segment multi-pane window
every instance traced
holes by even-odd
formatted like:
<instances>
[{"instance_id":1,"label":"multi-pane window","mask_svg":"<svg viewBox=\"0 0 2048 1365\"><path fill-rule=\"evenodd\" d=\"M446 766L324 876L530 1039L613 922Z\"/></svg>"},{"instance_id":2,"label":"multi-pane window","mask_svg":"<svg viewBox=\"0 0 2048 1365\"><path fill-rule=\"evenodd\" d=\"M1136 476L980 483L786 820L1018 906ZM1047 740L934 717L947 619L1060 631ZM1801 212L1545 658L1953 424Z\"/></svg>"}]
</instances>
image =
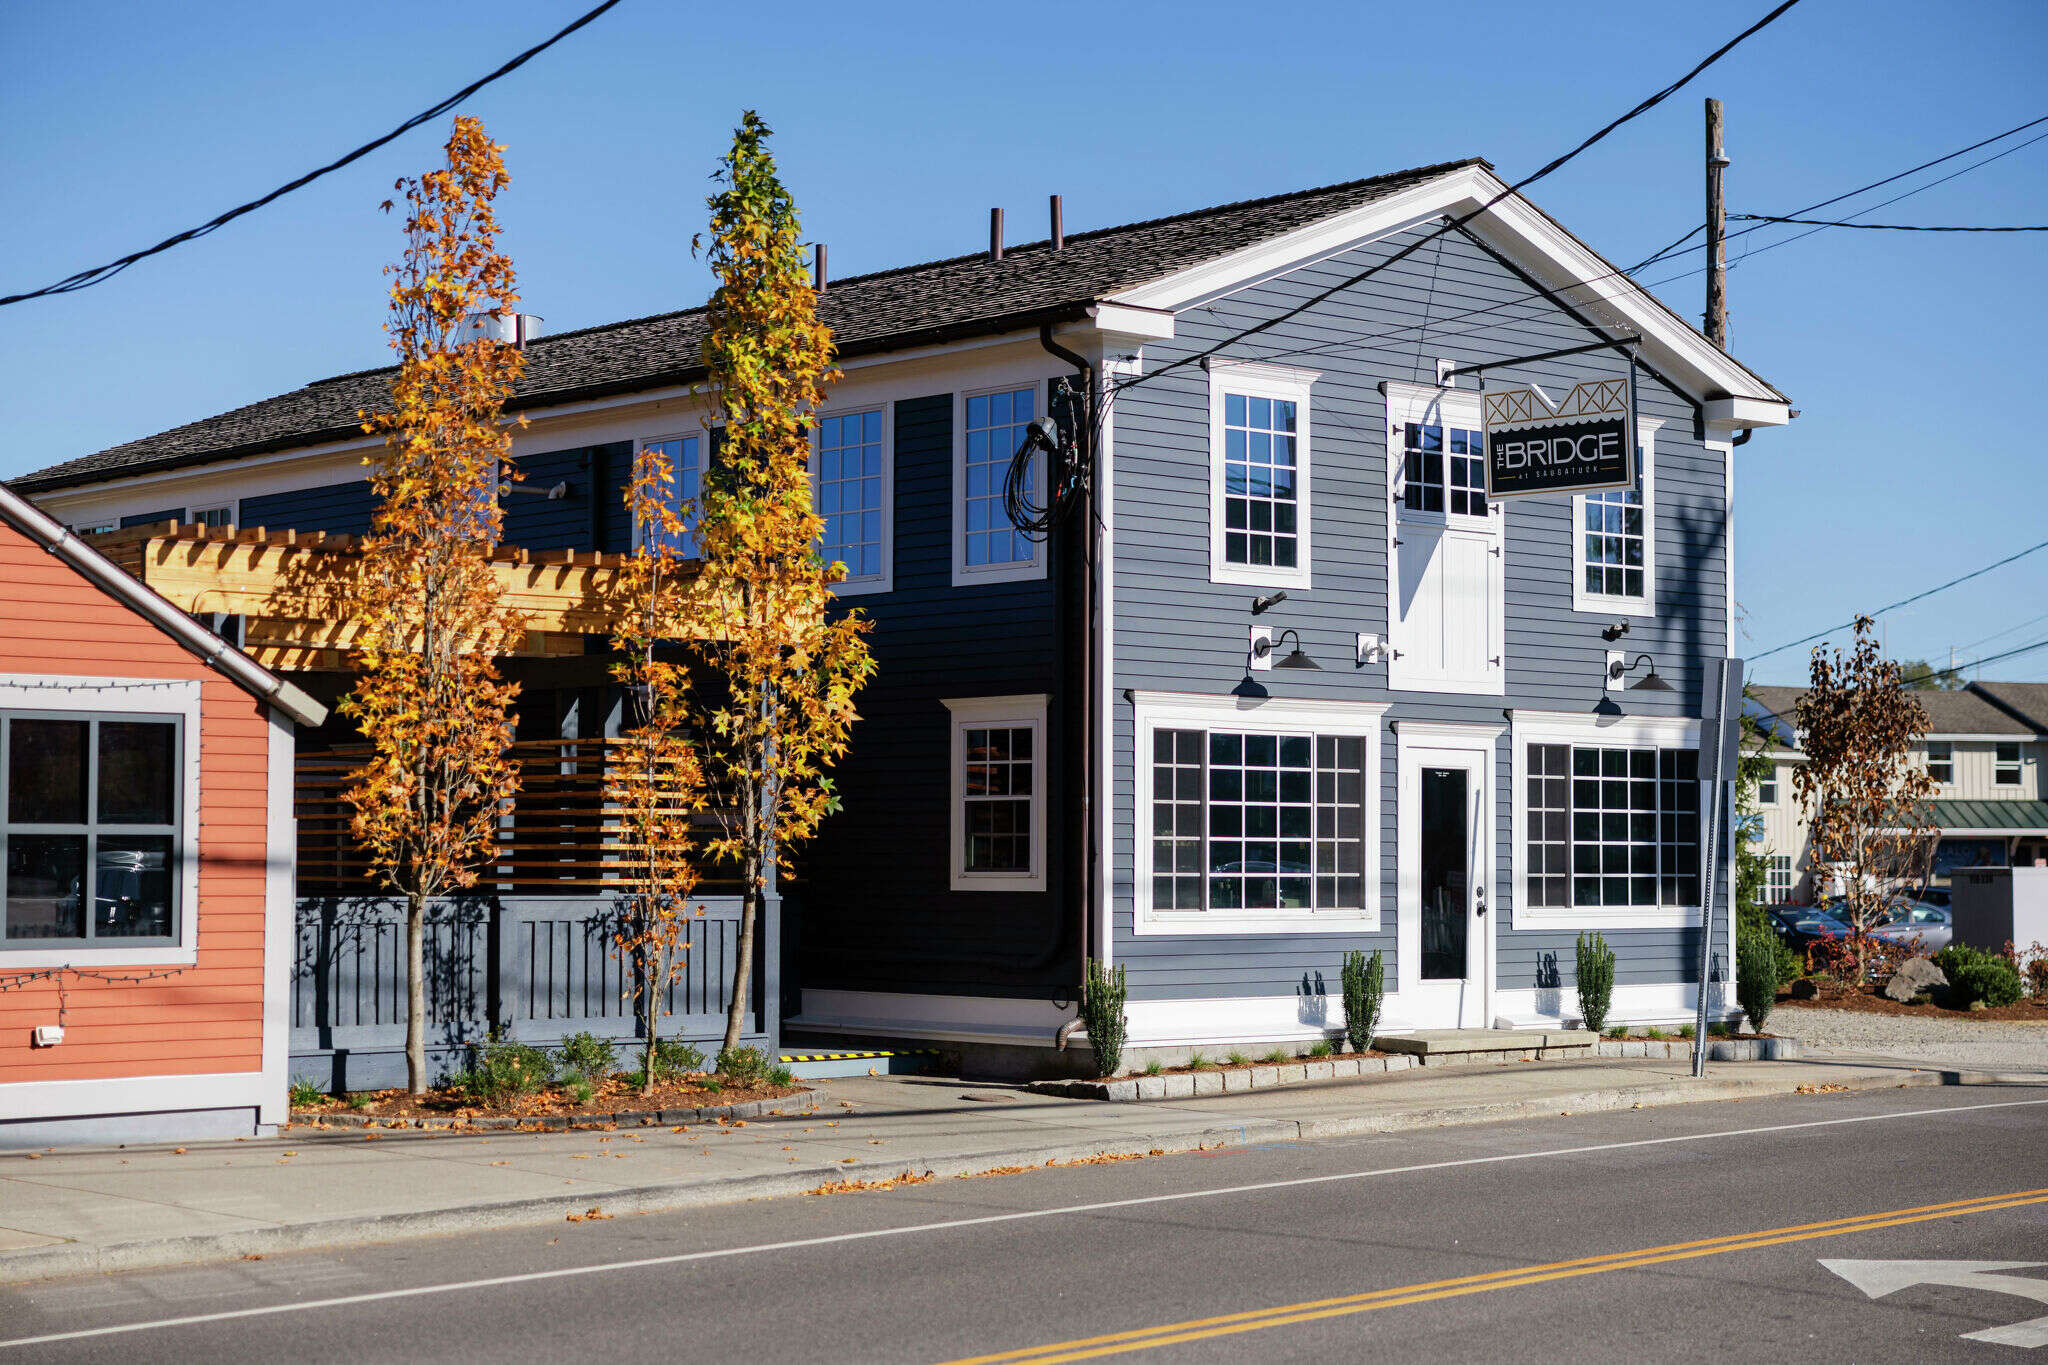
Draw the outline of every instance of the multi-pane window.
<instances>
[{"instance_id":1,"label":"multi-pane window","mask_svg":"<svg viewBox=\"0 0 2048 1365\"><path fill-rule=\"evenodd\" d=\"M1224 396L1224 555L1226 563L1292 569L1299 566L1297 423L1297 403L1287 399L1229 393Z\"/></svg>"},{"instance_id":2,"label":"multi-pane window","mask_svg":"<svg viewBox=\"0 0 2048 1365\"><path fill-rule=\"evenodd\" d=\"M1527 895L1531 907L1696 906L1700 897L1700 817L1697 752L1692 750L1531 744L1527 751L1526 851Z\"/></svg>"},{"instance_id":3,"label":"multi-pane window","mask_svg":"<svg viewBox=\"0 0 2048 1365\"><path fill-rule=\"evenodd\" d=\"M1404 502L1408 511L1443 512L1463 516L1484 516L1486 509L1483 433L1477 430L1411 422L1404 427Z\"/></svg>"},{"instance_id":4,"label":"multi-pane window","mask_svg":"<svg viewBox=\"0 0 2048 1365\"><path fill-rule=\"evenodd\" d=\"M1760 806L1776 806L1779 801L1779 778L1777 765L1773 764L1759 779L1757 791L1757 801Z\"/></svg>"},{"instance_id":5,"label":"multi-pane window","mask_svg":"<svg viewBox=\"0 0 2048 1365\"><path fill-rule=\"evenodd\" d=\"M2017 742L1999 742L1995 746L1994 784L2001 786L2019 786L2022 781L2022 756L2021 745Z\"/></svg>"},{"instance_id":6,"label":"multi-pane window","mask_svg":"<svg viewBox=\"0 0 2048 1365\"><path fill-rule=\"evenodd\" d=\"M1021 726L968 726L964 733L964 870L968 873L1027 873L1032 872L1033 816L1035 749L1033 729Z\"/></svg>"},{"instance_id":7,"label":"multi-pane window","mask_svg":"<svg viewBox=\"0 0 2048 1365\"><path fill-rule=\"evenodd\" d=\"M659 452L668 462L672 479L669 495L671 505L680 510L685 530L673 539L655 532L656 540L670 540L683 556L694 557L697 551L693 529L696 523L696 504L702 493L702 481L704 473L703 438L697 434L649 440L644 443L644 449ZM640 531L645 535L651 529L643 527Z\"/></svg>"},{"instance_id":8,"label":"multi-pane window","mask_svg":"<svg viewBox=\"0 0 2048 1365\"><path fill-rule=\"evenodd\" d=\"M232 506L220 506L192 511L190 519L193 523L211 528L226 527L234 524L234 510Z\"/></svg>"},{"instance_id":9,"label":"multi-pane window","mask_svg":"<svg viewBox=\"0 0 2048 1365\"><path fill-rule=\"evenodd\" d=\"M1152 909L1160 911L1301 911L1364 908L1366 887L1365 771L1367 744L1362 736L1295 734L1189 729L1155 730L1152 757Z\"/></svg>"},{"instance_id":10,"label":"multi-pane window","mask_svg":"<svg viewBox=\"0 0 2048 1365\"><path fill-rule=\"evenodd\" d=\"M1026 440L1030 423L1037 415L1037 390L1031 386L1008 391L970 396L966 399L964 482L961 504L964 516L962 565L969 571L1033 563L1036 549L1032 541L1012 524L1005 506L1005 487L1012 461ZM1024 482L1025 499L1035 505L1041 495L1037 485L1042 473L1040 456L1032 455Z\"/></svg>"},{"instance_id":11,"label":"multi-pane window","mask_svg":"<svg viewBox=\"0 0 2048 1365\"><path fill-rule=\"evenodd\" d=\"M166 720L17 713L0 718L0 750L4 750L4 796L0 804L0 843L4 843L4 896L0 896L0 940L19 946L130 945L174 939L177 919L179 725Z\"/></svg>"},{"instance_id":12,"label":"multi-pane window","mask_svg":"<svg viewBox=\"0 0 2048 1365\"><path fill-rule=\"evenodd\" d=\"M1765 896L1767 903L1784 904L1791 900L1795 881L1792 856L1787 855L1770 855L1766 869Z\"/></svg>"},{"instance_id":13,"label":"multi-pane window","mask_svg":"<svg viewBox=\"0 0 2048 1365\"><path fill-rule=\"evenodd\" d=\"M1639 483L1637 487L1582 496L1581 567L1584 591L1589 594L1640 599L1647 595L1644 497Z\"/></svg>"},{"instance_id":14,"label":"multi-pane window","mask_svg":"<svg viewBox=\"0 0 2048 1365\"><path fill-rule=\"evenodd\" d=\"M819 552L826 561L842 563L849 582L874 581L885 576L885 494L881 415L879 411L826 416L818 424L817 509L825 524Z\"/></svg>"},{"instance_id":15,"label":"multi-pane window","mask_svg":"<svg viewBox=\"0 0 2048 1365\"><path fill-rule=\"evenodd\" d=\"M1929 742L1926 747L1929 777L1937 784L1947 785L1954 783L1954 764L1953 745L1949 742Z\"/></svg>"}]
</instances>

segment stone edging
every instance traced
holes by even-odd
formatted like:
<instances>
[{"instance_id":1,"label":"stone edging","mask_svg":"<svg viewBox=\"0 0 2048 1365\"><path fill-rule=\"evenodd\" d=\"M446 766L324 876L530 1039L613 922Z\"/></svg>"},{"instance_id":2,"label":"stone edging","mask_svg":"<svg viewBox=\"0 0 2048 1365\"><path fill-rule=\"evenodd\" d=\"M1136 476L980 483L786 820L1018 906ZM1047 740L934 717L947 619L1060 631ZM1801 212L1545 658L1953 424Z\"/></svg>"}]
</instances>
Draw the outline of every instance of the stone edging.
<instances>
[{"instance_id":1,"label":"stone edging","mask_svg":"<svg viewBox=\"0 0 2048 1365\"><path fill-rule=\"evenodd\" d=\"M1031 1082L1024 1088L1034 1093L1117 1102L1194 1098L1356 1078L1423 1066L1424 1059L1414 1055L1299 1059L1293 1062L1097 1080L1058 1080ZM1428 1066L1501 1064L1517 1061L1611 1058L1689 1060L1694 1053L1691 1040L1602 1040L1589 1046L1473 1052L1429 1058ZM1806 1054L1796 1040L1780 1038L1709 1039L1708 1060L1726 1062L1799 1059Z\"/></svg>"},{"instance_id":2,"label":"stone edging","mask_svg":"<svg viewBox=\"0 0 2048 1365\"><path fill-rule=\"evenodd\" d=\"M518 1117L506 1116L386 1117L350 1112L292 1110L290 1116L291 1124L391 1130L487 1130L556 1131L613 1126L656 1126L757 1118L789 1109L816 1110L820 1093L807 1089L794 1094L726 1105L683 1109Z\"/></svg>"}]
</instances>

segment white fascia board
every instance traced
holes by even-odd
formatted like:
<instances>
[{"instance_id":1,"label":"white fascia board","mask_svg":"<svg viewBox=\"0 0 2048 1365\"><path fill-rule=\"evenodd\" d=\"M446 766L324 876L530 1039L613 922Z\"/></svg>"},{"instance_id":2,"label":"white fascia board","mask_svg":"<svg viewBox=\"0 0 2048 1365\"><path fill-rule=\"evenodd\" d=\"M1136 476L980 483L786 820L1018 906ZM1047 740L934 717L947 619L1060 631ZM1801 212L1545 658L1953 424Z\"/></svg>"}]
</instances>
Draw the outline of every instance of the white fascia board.
<instances>
[{"instance_id":1,"label":"white fascia board","mask_svg":"<svg viewBox=\"0 0 2048 1365\"><path fill-rule=\"evenodd\" d=\"M1790 409L1784 401L1741 397L1708 398L1704 405L1707 425L1710 431L1726 433L1749 428L1785 425L1790 421Z\"/></svg>"},{"instance_id":2,"label":"white fascia board","mask_svg":"<svg viewBox=\"0 0 2048 1365\"><path fill-rule=\"evenodd\" d=\"M1743 406L1734 427L1781 425L1790 419L1786 401L1759 378L1686 324L1677 314L1520 196L1510 196L1467 224L1468 229L1582 311L1597 310L1613 332L1637 331L1643 336L1646 358L1698 401L1740 402ZM1504 190L1506 183L1476 164L1448 172L1439 178L1117 294L1112 302L1143 307L1178 309L1312 261L1433 221L1472 213Z\"/></svg>"}]
</instances>

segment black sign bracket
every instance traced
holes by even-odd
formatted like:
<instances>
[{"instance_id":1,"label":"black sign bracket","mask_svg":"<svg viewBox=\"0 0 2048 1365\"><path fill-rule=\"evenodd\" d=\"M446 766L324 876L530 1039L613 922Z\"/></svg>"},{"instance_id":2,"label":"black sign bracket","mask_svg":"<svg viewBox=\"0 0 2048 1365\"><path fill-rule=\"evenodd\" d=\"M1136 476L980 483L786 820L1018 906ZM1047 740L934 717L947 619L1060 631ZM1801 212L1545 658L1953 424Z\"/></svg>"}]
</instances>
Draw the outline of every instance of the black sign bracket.
<instances>
[{"instance_id":1,"label":"black sign bracket","mask_svg":"<svg viewBox=\"0 0 2048 1365\"><path fill-rule=\"evenodd\" d=\"M1442 380L1447 382L1461 375L1483 376L1485 371L1609 349L1629 349L1633 368L1635 350L1643 340L1639 333L1574 347L1554 350L1497 361L1492 361L1452 368L1443 372Z\"/></svg>"}]
</instances>

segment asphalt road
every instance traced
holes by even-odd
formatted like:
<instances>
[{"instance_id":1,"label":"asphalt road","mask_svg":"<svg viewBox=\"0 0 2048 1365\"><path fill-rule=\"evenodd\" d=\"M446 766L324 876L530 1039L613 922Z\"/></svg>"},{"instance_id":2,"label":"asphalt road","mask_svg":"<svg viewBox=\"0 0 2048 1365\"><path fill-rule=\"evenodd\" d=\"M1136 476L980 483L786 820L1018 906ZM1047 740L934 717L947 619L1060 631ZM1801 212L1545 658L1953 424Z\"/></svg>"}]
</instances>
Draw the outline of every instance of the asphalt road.
<instances>
[{"instance_id":1,"label":"asphalt road","mask_svg":"<svg viewBox=\"0 0 2048 1365\"><path fill-rule=\"evenodd\" d=\"M2027 1347L1964 1338L2048 1316L2048 1086L1985 1086L1788 1097L1163 1157L843 1194L0 1289L0 1365L9 1361L531 1359L815 1361L1295 1360L1768 1359L1895 1361L2026 1359ZM2031 1333L2048 1360L2048 1325Z\"/></svg>"}]
</instances>

